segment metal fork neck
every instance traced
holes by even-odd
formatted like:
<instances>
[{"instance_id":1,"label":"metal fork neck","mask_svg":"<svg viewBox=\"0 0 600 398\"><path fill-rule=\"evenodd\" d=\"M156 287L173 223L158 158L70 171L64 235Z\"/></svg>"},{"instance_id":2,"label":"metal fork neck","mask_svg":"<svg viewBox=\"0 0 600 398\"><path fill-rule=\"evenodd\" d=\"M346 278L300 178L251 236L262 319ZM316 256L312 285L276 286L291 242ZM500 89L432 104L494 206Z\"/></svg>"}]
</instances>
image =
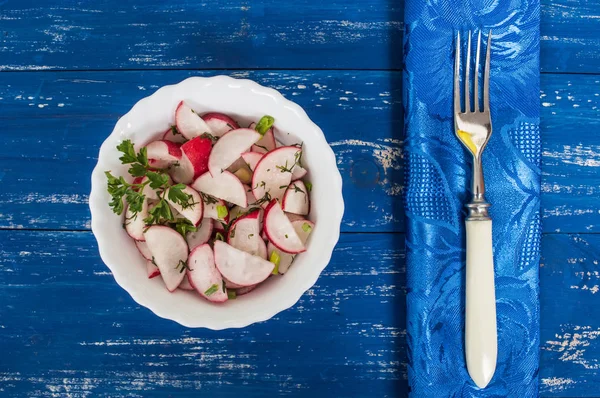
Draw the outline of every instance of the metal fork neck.
<instances>
[{"instance_id":1,"label":"metal fork neck","mask_svg":"<svg viewBox=\"0 0 600 398\"><path fill-rule=\"evenodd\" d=\"M481 155L477 156L473 156L473 161L472 190L472 199L466 206L468 209L468 215L466 219L474 221L481 220L490 220L488 209L491 205L485 200L485 186L482 168Z\"/></svg>"}]
</instances>

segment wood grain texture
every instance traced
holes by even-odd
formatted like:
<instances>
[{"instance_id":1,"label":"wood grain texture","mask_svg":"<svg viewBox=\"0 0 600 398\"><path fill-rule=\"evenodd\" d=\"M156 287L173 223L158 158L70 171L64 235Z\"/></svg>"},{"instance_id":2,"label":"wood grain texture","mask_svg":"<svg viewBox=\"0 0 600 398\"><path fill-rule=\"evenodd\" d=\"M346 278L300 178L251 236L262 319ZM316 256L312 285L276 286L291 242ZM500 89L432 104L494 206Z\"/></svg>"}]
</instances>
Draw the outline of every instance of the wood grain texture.
<instances>
[{"instance_id":1,"label":"wood grain texture","mask_svg":"<svg viewBox=\"0 0 600 398\"><path fill-rule=\"evenodd\" d=\"M173 3L158 0L134 1L103 0L90 3L81 3L70 0L56 0L42 3L34 0L7 1L0 2L0 70L111 69L182 69L247 68L398 69L402 68L403 1L377 0L350 1L336 0L325 3L311 0L272 1L227 0L200 2L190 0ZM600 21L600 0L542 0L541 39L541 63L543 71L572 72L598 72L598 61Z\"/></svg>"},{"instance_id":2,"label":"wood grain texture","mask_svg":"<svg viewBox=\"0 0 600 398\"><path fill-rule=\"evenodd\" d=\"M136 101L150 94L162 85L174 83L193 75L212 75L219 72L196 72L190 71L148 72L37 72L0 74L0 120L4 128L0 133L4 144L0 148L0 177L3 193L0 197L0 228L21 228L82 230L90 227L87 201L90 188L89 176L95 164L99 146L110 133L118 117L127 112ZM288 98L300 104L323 130L335 152L344 181L345 213L342 231L367 232L403 231L402 184L402 144L403 112L401 102L401 74L396 72L308 71L249 71L229 73L236 77L247 77L279 90ZM542 196L544 232L598 232L600 225L600 203L596 200L600 183L600 135L593 133L600 128L600 78L583 75L543 75L542 80L543 191Z\"/></svg>"},{"instance_id":3,"label":"wood grain texture","mask_svg":"<svg viewBox=\"0 0 600 398\"><path fill-rule=\"evenodd\" d=\"M187 328L156 317L148 310L137 305L116 283L98 256L94 236L87 232L0 231L0 352L8 353L0 364L0 392L3 397L40 396L82 397L93 396L142 396L176 394L184 396L238 396L259 397L267 395L330 397L407 397L405 323L405 269L404 236L400 234L343 234L330 263L314 287L303 296L297 305L268 321L240 330L213 331ZM544 235L541 273L542 349L540 394L544 397L595 397L600 386L596 375L600 366L600 306L594 305L600 282L598 259L600 255L600 235Z\"/></svg>"}]
</instances>

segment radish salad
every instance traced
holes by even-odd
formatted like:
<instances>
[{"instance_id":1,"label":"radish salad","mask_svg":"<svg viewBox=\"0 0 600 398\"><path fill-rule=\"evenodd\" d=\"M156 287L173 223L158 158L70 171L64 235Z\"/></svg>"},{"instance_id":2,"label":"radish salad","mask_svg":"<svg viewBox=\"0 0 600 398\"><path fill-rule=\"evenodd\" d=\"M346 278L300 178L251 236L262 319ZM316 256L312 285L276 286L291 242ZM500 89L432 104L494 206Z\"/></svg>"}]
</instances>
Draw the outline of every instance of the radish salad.
<instances>
[{"instance_id":1,"label":"radish salad","mask_svg":"<svg viewBox=\"0 0 600 398\"><path fill-rule=\"evenodd\" d=\"M208 301L220 303L250 292L269 277L285 273L293 263L295 256L305 251L308 238L315 225L309 220L311 183L306 179L308 171L302 165L302 144L288 146L278 143L273 117L266 116L244 128L226 114L211 112L200 116L182 100L176 109L175 124L158 139L137 150L133 142L126 140L117 145L121 163L128 165L130 177L115 176L109 171L105 171L111 200L109 205L116 214L125 216L123 226L145 260L148 278L161 277L167 289L172 292L177 289L194 290Z\"/></svg>"}]
</instances>

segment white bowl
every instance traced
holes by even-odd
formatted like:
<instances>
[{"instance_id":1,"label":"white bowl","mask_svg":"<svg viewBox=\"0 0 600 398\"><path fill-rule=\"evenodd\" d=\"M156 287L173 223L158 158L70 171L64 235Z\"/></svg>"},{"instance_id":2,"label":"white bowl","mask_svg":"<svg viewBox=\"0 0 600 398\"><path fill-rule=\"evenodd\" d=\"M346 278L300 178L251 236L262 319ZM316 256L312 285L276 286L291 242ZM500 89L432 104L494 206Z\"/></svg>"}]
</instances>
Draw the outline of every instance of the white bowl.
<instances>
[{"instance_id":1,"label":"white bowl","mask_svg":"<svg viewBox=\"0 0 600 398\"><path fill-rule=\"evenodd\" d=\"M178 84L162 87L152 95L141 100L118 121L112 133L101 145L98 162L92 174L92 188L89 201L92 219L92 230L97 240L101 257L114 276L117 283L127 291L137 303L148 308L161 317L173 320L187 327L204 327L212 329L237 328L266 320L295 304L304 293L314 285L323 269L327 266L339 237L340 225L343 213L342 180L336 164L336 159L320 128L311 121L301 107L285 98L278 92L249 80L238 80L223 75L208 78L191 77ZM230 115L243 124L256 121L265 114L272 115L279 134L278 139L286 144L304 142L303 164L309 171L309 178L313 185L310 219L317 224L309 238L307 251L297 257L292 266L284 276L270 278L253 292L222 304L213 304L203 299L195 292L178 290L172 293L168 292L160 278L148 279L144 260L122 227L122 218L114 214L108 205L109 200L105 171L110 170L116 175L127 176L127 167L121 165L116 147L123 139L131 139L138 147L160 137L174 122L175 107L183 99L199 113L215 111Z\"/></svg>"}]
</instances>

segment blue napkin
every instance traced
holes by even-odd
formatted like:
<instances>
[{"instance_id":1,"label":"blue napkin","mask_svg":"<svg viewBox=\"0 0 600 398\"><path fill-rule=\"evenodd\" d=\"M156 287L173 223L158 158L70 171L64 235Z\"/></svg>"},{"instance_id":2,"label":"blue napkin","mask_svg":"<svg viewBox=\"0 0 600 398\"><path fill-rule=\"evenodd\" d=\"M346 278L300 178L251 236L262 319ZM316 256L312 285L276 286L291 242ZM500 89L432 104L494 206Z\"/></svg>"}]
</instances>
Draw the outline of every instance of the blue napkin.
<instances>
[{"instance_id":1,"label":"blue napkin","mask_svg":"<svg viewBox=\"0 0 600 398\"><path fill-rule=\"evenodd\" d=\"M539 321L540 191L539 74L539 0L406 0L405 17L405 64L404 79L406 188L408 300L407 320L409 353L408 374L412 397L534 397L538 395ZM465 363L464 332L465 260L464 206L470 199L469 189L471 174L470 157L455 137L452 117L454 41L457 30L464 39L469 29L482 30L486 41L488 31L492 29L491 81L490 88L493 134L483 156L486 196L492 207L498 330L498 361L495 375L486 389L480 389L470 380Z\"/></svg>"}]
</instances>

